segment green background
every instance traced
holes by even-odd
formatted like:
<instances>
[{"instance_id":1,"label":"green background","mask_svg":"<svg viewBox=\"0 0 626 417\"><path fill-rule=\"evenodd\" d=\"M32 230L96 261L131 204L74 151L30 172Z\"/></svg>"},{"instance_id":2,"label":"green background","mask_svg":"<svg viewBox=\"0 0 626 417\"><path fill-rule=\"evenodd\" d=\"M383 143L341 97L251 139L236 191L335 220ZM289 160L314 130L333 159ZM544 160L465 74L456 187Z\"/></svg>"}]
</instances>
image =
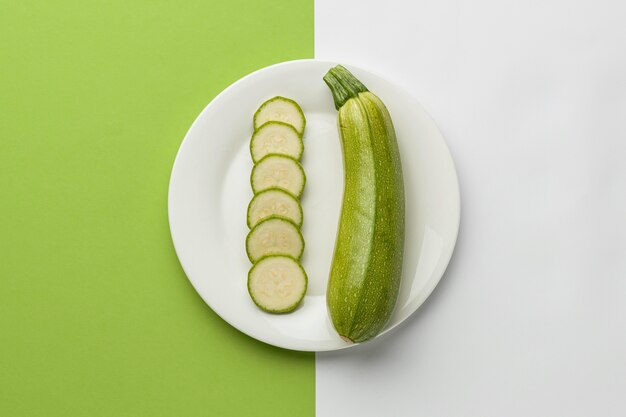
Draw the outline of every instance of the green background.
<instances>
[{"instance_id":1,"label":"green background","mask_svg":"<svg viewBox=\"0 0 626 417\"><path fill-rule=\"evenodd\" d=\"M0 1L0 357L0 416L314 416L314 356L270 347L239 333L216 316L198 297L186 279L173 250L167 222L167 189L171 166L183 136L198 113L221 90L245 74L279 61L313 57L313 0L130 1Z\"/></svg>"}]
</instances>

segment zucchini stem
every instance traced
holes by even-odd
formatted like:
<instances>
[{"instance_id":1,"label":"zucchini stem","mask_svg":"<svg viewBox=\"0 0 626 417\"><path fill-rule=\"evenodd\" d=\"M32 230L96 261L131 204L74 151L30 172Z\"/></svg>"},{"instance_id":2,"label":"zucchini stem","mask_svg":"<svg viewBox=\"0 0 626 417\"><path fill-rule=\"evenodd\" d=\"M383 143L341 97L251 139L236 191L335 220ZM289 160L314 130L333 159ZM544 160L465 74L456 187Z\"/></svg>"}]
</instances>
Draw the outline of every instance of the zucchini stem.
<instances>
[{"instance_id":1,"label":"zucchini stem","mask_svg":"<svg viewBox=\"0 0 626 417\"><path fill-rule=\"evenodd\" d=\"M339 110L349 99L358 97L358 93L367 92L368 90L357 78L344 67L340 65L337 65L329 70L323 79L330 89L332 93L336 109Z\"/></svg>"}]
</instances>

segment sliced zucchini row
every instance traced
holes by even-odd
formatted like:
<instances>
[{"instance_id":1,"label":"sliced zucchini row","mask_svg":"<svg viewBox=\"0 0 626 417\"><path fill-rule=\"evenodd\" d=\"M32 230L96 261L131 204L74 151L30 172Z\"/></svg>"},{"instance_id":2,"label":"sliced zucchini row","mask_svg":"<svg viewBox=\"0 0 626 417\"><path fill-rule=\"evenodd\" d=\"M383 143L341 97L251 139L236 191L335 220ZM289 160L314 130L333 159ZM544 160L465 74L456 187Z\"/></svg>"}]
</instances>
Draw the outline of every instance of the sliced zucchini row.
<instances>
[{"instance_id":1,"label":"sliced zucchini row","mask_svg":"<svg viewBox=\"0 0 626 417\"><path fill-rule=\"evenodd\" d=\"M308 281L307 275L298 261L288 256L279 255L277 256L268 256L261 259L251 268L248 274L248 291L255 304L260 308L271 313L286 313L294 310L302 300L306 292Z\"/></svg>"},{"instance_id":2,"label":"sliced zucchini row","mask_svg":"<svg viewBox=\"0 0 626 417\"><path fill-rule=\"evenodd\" d=\"M306 120L300 106L293 100L281 96L277 96L268 100L261 105L254 115L254 129L256 130L265 123L269 121L279 121L292 125L300 135L302 135L306 124Z\"/></svg>"},{"instance_id":3,"label":"sliced zucchini row","mask_svg":"<svg viewBox=\"0 0 626 417\"><path fill-rule=\"evenodd\" d=\"M300 197L304 189L306 180L303 168L298 161L288 156L273 154L269 154L262 158L258 163L254 165L251 175L251 185L254 193L256 194L264 190L271 188L280 188L290 193L296 197Z\"/></svg>"},{"instance_id":4,"label":"sliced zucchini row","mask_svg":"<svg viewBox=\"0 0 626 417\"><path fill-rule=\"evenodd\" d=\"M286 191L276 188L270 188L255 195L248 206L247 215L247 223L249 228L253 228L258 222L273 215L278 215L286 218L294 222L296 226L301 227L303 219L302 208L298 200Z\"/></svg>"},{"instance_id":5,"label":"sliced zucchini row","mask_svg":"<svg viewBox=\"0 0 626 417\"><path fill-rule=\"evenodd\" d=\"M251 154L254 164L268 154L279 154L286 155L298 160L301 158L304 147L301 137L292 125L282 122L270 121L259 127L254 133L251 139L250 146Z\"/></svg>"},{"instance_id":6,"label":"sliced zucchini row","mask_svg":"<svg viewBox=\"0 0 626 417\"><path fill-rule=\"evenodd\" d=\"M248 234L246 240L246 251L249 258L252 263L256 263L261 258L268 255L287 255L299 260L304 250L304 241L300 231L294 222L286 218L278 216L270 216L257 224Z\"/></svg>"}]
</instances>

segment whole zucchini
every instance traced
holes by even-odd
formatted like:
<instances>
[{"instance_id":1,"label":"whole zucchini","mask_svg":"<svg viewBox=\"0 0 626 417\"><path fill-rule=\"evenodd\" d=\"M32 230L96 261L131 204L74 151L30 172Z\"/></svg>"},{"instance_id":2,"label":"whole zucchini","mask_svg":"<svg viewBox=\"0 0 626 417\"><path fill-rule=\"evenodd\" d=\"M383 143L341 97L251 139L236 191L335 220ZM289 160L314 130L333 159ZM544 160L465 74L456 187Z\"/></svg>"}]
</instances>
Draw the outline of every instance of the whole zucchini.
<instances>
[{"instance_id":1,"label":"whole zucchini","mask_svg":"<svg viewBox=\"0 0 626 417\"><path fill-rule=\"evenodd\" d=\"M338 113L338 126L341 139L344 165L344 191L338 231L327 291L327 303L334 327L343 339L350 342L363 342L374 337L382 331L392 315L396 302L401 278L405 228L404 223L405 206L403 177L399 151L394 128L390 115L383 102L342 66L336 66L328 71L323 79L331 90Z\"/></svg>"}]
</instances>

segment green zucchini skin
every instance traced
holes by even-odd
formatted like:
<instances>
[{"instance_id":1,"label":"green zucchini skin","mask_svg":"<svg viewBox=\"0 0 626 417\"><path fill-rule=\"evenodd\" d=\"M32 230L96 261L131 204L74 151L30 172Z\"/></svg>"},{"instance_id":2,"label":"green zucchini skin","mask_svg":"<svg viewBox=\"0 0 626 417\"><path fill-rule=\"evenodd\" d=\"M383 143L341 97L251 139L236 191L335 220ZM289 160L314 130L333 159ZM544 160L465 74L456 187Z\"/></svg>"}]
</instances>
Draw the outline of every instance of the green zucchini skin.
<instances>
[{"instance_id":1,"label":"green zucchini skin","mask_svg":"<svg viewBox=\"0 0 626 417\"><path fill-rule=\"evenodd\" d=\"M398 145L391 117L383 102L371 92L343 67L339 66L330 70L324 78L332 92L338 112L338 127L341 140L344 165L344 193L336 242L327 290L327 303L332 322L339 335L347 341L360 343L369 340L381 332L390 319L396 304L402 272L405 228L405 205L403 176Z\"/></svg>"}]
</instances>

